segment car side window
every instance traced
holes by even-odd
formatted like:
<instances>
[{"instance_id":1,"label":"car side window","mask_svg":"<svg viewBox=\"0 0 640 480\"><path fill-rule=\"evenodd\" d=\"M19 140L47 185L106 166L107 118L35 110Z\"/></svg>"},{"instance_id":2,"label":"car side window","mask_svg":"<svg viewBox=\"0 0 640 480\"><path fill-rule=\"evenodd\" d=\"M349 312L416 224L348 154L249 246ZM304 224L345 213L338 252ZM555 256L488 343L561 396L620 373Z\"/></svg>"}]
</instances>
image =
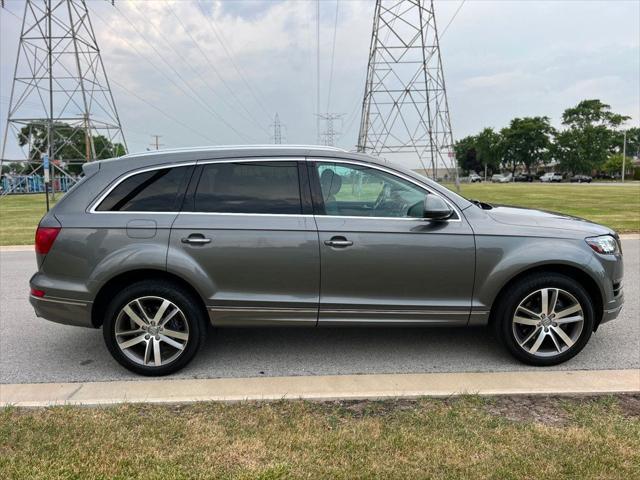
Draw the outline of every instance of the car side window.
<instances>
[{"instance_id":1,"label":"car side window","mask_svg":"<svg viewBox=\"0 0 640 480\"><path fill-rule=\"evenodd\" d=\"M205 164L195 193L194 204L194 210L198 212L225 213L265 214L302 214L297 162L242 162L224 163Z\"/></svg>"},{"instance_id":2,"label":"car side window","mask_svg":"<svg viewBox=\"0 0 640 480\"><path fill-rule=\"evenodd\" d=\"M426 192L418 187L395 176L379 170L365 166L324 162L318 162L316 166L325 208L325 214L335 216L395 217L422 218L423 204Z\"/></svg>"},{"instance_id":3,"label":"car side window","mask_svg":"<svg viewBox=\"0 0 640 480\"><path fill-rule=\"evenodd\" d=\"M116 186L97 207L96 211L108 211L173 212L179 210L182 197L182 193L192 167L182 167L164 168L138 173L127 178Z\"/></svg>"}]
</instances>

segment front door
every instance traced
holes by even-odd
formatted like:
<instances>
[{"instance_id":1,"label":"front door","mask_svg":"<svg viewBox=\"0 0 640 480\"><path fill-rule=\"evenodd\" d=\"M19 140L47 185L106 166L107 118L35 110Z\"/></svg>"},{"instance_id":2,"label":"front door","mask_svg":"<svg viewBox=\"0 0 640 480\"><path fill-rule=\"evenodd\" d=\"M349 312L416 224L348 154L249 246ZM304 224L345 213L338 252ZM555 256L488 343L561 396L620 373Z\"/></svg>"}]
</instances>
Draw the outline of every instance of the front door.
<instances>
[{"instance_id":1,"label":"front door","mask_svg":"<svg viewBox=\"0 0 640 480\"><path fill-rule=\"evenodd\" d=\"M172 227L168 260L168 269L197 285L206 301L212 323L216 325L246 325L267 323L316 325L317 320L319 288L319 257L317 233L311 210L310 201L305 193L309 189L305 169L299 169L297 161L265 160L238 160L198 164L182 210ZM302 171L304 175L301 182L299 175Z\"/></svg>"},{"instance_id":2,"label":"front door","mask_svg":"<svg viewBox=\"0 0 640 480\"><path fill-rule=\"evenodd\" d=\"M309 162L320 243L321 272L319 324L391 323L396 324L467 324L469 318L474 277L475 249L471 228L458 211L447 221L432 222L422 218L422 205L427 191L409 178L384 168L343 161L327 162Z\"/></svg>"}]
</instances>

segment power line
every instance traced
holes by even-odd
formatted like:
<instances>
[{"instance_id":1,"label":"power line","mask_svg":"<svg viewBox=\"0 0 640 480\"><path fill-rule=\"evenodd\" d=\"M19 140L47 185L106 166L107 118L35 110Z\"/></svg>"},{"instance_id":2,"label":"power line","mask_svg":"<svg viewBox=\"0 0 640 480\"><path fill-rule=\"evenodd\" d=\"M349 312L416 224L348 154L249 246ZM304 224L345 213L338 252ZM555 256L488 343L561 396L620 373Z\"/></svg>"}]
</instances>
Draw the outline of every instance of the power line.
<instances>
[{"instance_id":1,"label":"power line","mask_svg":"<svg viewBox=\"0 0 640 480\"><path fill-rule=\"evenodd\" d=\"M243 71L239 68L234 59L234 55L227 46L223 36L219 29L215 25L212 19L206 13L200 0L196 0L200 9L207 22L224 50L226 55L239 75L245 85L259 106L268 117L270 115L251 85L249 84Z\"/></svg>"},{"instance_id":2,"label":"power line","mask_svg":"<svg viewBox=\"0 0 640 480\"><path fill-rule=\"evenodd\" d=\"M327 108L327 112L329 112L330 108L332 88L333 73L334 67L335 47L336 43L337 31L337 27L339 12L339 0L336 0L336 7L334 24L333 37L331 56L330 70L328 87Z\"/></svg>"},{"instance_id":3,"label":"power line","mask_svg":"<svg viewBox=\"0 0 640 480\"><path fill-rule=\"evenodd\" d=\"M111 82L131 95L160 113L171 120L180 125L191 132L195 133L201 137L214 144L219 143L207 135L202 133L181 121L152 103L146 100L134 92L118 82L112 79Z\"/></svg>"},{"instance_id":4,"label":"power line","mask_svg":"<svg viewBox=\"0 0 640 480\"><path fill-rule=\"evenodd\" d=\"M0 11L4 11L8 13L20 21L22 21L22 19L16 14L10 10L5 6L4 1L2 3L2 10Z\"/></svg>"},{"instance_id":5,"label":"power line","mask_svg":"<svg viewBox=\"0 0 640 480\"><path fill-rule=\"evenodd\" d=\"M454 20L462 8L466 1L467 0L462 0L456 11L454 13L452 17L445 27L441 33L440 33L439 37L441 40L447 30Z\"/></svg>"},{"instance_id":6,"label":"power line","mask_svg":"<svg viewBox=\"0 0 640 480\"><path fill-rule=\"evenodd\" d=\"M225 96L218 93L205 76L195 68L191 62L187 61L184 57L184 52L180 52L167 40L166 32L162 32L151 22L148 23L171 50L180 58L184 60L184 62L199 79L206 85L213 95L214 95L232 110L241 116L246 120L253 123L264 130L264 127L258 123L252 115L247 115L245 112L234 107ZM142 19L144 17L133 2L130 4Z\"/></svg>"},{"instance_id":7,"label":"power line","mask_svg":"<svg viewBox=\"0 0 640 480\"><path fill-rule=\"evenodd\" d=\"M246 140L253 140L245 134L239 131L217 112L210 107L207 103L193 88L173 65L158 51L156 47L141 34L138 27L117 7L115 8L120 14L132 27L136 31L140 37L185 85L199 101L203 107L214 117L221 122L240 137ZM172 80L171 80L174 85L178 85ZM170 78L166 74L165 77Z\"/></svg>"},{"instance_id":8,"label":"power line","mask_svg":"<svg viewBox=\"0 0 640 480\"><path fill-rule=\"evenodd\" d=\"M207 54L201 47L198 41L194 38L189 30L175 12L171 5L172 4L167 4L167 7L172 14L180 24L185 32L190 38L202 55L207 62L217 75L221 81L229 91L233 97L244 110L251 116L251 114L248 110L244 104L238 97L235 92L228 84L220 74L215 66L214 62L212 62ZM261 127L264 131L268 133L268 131L263 127Z\"/></svg>"}]
</instances>

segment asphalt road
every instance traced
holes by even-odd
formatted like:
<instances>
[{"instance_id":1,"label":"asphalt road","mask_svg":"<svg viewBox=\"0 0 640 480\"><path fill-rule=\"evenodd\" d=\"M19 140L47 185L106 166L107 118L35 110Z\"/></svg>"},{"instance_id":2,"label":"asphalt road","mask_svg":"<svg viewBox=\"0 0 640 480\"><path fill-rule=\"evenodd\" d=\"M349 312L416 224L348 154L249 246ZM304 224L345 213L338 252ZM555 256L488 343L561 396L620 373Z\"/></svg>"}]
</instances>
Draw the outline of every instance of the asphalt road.
<instances>
[{"instance_id":1,"label":"asphalt road","mask_svg":"<svg viewBox=\"0 0 640 480\"><path fill-rule=\"evenodd\" d=\"M490 338L484 329L419 328L411 329L376 328L282 329L219 329L213 331L206 346L188 367L172 378L201 378L344 374L514 371L533 369L515 361ZM138 379L112 360L103 343L101 331L60 325L36 318L27 300L28 280L35 267L34 253L2 251L0 258L0 383L75 382ZM640 368L640 240L624 240L623 245L625 257L625 287L626 305L618 319L601 327L584 350L572 360L553 369L587 370Z\"/></svg>"}]
</instances>

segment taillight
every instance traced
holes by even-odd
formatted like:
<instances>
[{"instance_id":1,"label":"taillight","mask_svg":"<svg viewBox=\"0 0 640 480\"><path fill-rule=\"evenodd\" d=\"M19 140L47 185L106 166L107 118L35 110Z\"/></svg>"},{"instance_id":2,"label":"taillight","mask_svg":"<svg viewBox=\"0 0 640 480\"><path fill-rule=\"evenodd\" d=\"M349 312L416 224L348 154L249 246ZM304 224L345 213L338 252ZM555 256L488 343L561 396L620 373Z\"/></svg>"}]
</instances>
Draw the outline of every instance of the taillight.
<instances>
[{"instance_id":1,"label":"taillight","mask_svg":"<svg viewBox=\"0 0 640 480\"><path fill-rule=\"evenodd\" d=\"M31 288L30 292L32 296L39 297L41 297L40 298L45 296L45 291L33 288Z\"/></svg>"},{"instance_id":2,"label":"taillight","mask_svg":"<svg viewBox=\"0 0 640 480\"><path fill-rule=\"evenodd\" d=\"M41 227L39 226L36 231L35 240L35 247L36 253L44 255L49 252L55 240L61 229L60 227Z\"/></svg>"}]
</instances>

